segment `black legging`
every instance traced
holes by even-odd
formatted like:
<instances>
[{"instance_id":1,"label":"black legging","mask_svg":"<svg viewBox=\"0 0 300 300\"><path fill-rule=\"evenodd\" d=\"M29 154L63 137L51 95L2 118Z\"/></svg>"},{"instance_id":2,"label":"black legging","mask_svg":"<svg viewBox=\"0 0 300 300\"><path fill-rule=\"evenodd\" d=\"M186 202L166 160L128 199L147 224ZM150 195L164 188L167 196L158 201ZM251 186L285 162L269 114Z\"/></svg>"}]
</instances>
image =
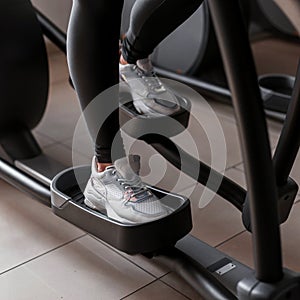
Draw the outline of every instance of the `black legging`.
<instances>
[{"instance_id":1,"label":"black legging","mask_svg":"<svg viewBox=\"0 0 300 300\"><path fill-rule=\"evenodd\" d=\"M119 82L119 44L120 28L123 0L73 0L73 4L68 32L67 46L68 60L71 76L83 110L87 107L90 102L100 93ZM132 10L129 29L126 35L122 52L125 59L130 63L134 63L139 59L146 58L161 41L197 10L203 0L137 0ZM119 125L118 110L116 110L106 119L99 131L92 117L86 116L86 120L90 131L95 140L95 148L96 156L99 162L109 162L125 155L122 141L119 131ZM114 138L119 151L112 157L111 152L112 143ZM114 106L118 103L118 94L106 101L115 101ZM101 110L99 110L99 118L101 118Z\"/></svg>"}]
</instances>

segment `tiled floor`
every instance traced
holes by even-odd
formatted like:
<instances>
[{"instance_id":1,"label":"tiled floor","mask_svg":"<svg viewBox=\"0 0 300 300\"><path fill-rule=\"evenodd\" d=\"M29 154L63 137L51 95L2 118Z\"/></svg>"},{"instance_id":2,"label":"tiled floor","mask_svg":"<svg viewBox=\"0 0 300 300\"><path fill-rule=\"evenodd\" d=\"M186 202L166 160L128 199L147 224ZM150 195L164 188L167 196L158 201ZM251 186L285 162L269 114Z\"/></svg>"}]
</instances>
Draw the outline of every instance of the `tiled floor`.
<instances>
[{"instance_id":1,"label":"tiled floor","mask_svg":"<svg viewBox=\"0 0 300 300\"><path fill-rule=\"evenodd\" d=\"M129 256L114 249L52 214L51 210L0 180L1 199L0 204L0 254L0 299L12 300L39 299L97 300L124 299L201 299L185 282L167 268L142 256ZM145 181L188 196L191 200L193 209L194 227L192 234L249 265L253 265L251 250L251 236L244 230L239 213L229 204L216 195L208 204L204 188L187 177L176 172L175 168L166 163L148 146L141 142L132 144L132 139L124 135L126 146L134 152L143 152L144 157L151 157L149 165L143 164L141 173ZM34 133L46 153L71 167L72 163L89 163L92 152L92 145L85 129L77 126L80 111L75 92L69 85L65 57L52 47L50 59L51 84L48 107L44 118ZM193 119L187 131L173 139L185 150L207 162L215 164L215 168L222 171L233 180L245 186L242 157L239 148L236 124L231 107L218 103L210 102L219 123L214 123L206 105L196 99L193 102ZM300 203L296 203L288 220L282 227L283 254L285 265L300 272L299 238L300 226L299 217ZM269 121L270 137L272 148L276 146L281 124L274 121ZM285 69L292 74L295 62L292 56L300 52L291 47L288 64L292 67ZM258 45L253 46L259 63L263 62L264 50ZM294 178L300 183L300 158L298 158L293 171ZM273 62L269 57L269 64L273 68L260 67L259 72L274 71ZM283 50L282 43L271 42L274 51ZM75 127L77 133L75 141L73 135Z\"/></svg>"}]
</instances>

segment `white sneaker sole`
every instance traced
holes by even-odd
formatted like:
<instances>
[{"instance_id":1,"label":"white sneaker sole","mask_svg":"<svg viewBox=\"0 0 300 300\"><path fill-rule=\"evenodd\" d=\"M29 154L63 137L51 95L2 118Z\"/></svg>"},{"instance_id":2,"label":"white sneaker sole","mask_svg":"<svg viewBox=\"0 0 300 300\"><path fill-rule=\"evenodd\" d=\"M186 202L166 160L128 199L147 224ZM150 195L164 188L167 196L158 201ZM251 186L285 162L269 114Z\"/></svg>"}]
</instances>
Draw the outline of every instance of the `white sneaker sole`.
<instances>
[{"instance_id":1,"label":"white sneaker sole","mask_svg":"<svg viewBox=\"0 0 300 300\"><path fill-rule=\"evenodd\" d=\"M90 197L91 195L93 198L93 195L89 194L89 198L90 199L86 198L84 200L85 205L91 209L99 212L108 216L109 218L122 223L136 224L137 223L128 220L119 216L111 207L107 202L104 204L107 204L103 207L96 206L94 203L99 203L99 200L94 198L92 201Z\"/></svg>"},{"instance_id":2,"label":"white sneaker sole","mask_svg":"<svg viewBox=\"0 0 300 300\"><path fill-rule=\"evenodd\" d=\"M98 211L103 214L106 214L105 199L106 198L101 197L101 195L97 193L97 195L93 195L95 194L89 192L85 192L84 195L85 196L84 203L85 205L94 210Z\"/></svg>"}]
</instances>

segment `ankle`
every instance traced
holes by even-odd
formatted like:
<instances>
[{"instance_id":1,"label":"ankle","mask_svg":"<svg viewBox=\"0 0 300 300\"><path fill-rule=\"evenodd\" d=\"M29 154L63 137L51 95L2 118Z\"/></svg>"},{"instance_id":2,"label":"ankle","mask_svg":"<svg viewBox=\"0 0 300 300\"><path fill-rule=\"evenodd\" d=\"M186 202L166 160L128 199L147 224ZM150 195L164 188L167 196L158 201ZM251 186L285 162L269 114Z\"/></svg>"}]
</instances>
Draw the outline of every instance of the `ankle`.
<instances>
[{"instance_id":1,"label":"ankle","mask_svg":"<svg viewBox=\"0 0 300 300\"><path fill-rule=\"evenodd\" d=\"M112 165L112 163L101 163L97 162L97 170L98 172L102 172L106 169L105 168Z\"/></svg>"},{"instance_id":2,"label":"ankle","mask_svg":"<svg viewBox=\"0 0 300 300\"><path fill-rule=\"evenodd\" d=\"M153 66L151 60L150 61L149 57L148 57L141 59L137 60L137 63L136 63L139 68L147 72L149 72L153 71Z\"/></svg>"},{"instance_id":3,"label":"ankle","mask_svg":"<svg viewBox=\"0 0 300 300\"><path fill-rule=\"evenodd\" d=\"M119 59L120 64L124 65L128 64L128 63L121 54L120 57L120 61Z\"/></svg>"}]
</instances>

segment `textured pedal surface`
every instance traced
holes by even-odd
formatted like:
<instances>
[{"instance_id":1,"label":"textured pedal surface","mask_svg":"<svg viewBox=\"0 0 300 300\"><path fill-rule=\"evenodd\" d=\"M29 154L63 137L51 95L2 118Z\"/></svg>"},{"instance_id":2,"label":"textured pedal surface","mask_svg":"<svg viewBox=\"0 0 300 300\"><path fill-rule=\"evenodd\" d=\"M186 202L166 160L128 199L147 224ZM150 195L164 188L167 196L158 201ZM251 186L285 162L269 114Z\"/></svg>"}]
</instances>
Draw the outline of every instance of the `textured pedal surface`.
<instances>
[{"instance_id":1,"label":"textured pedal surface","mask_svg":"<svg viewBox=\"0 0 300 300\"><path fill-rule=\"evenodd\" d=\"M162 248L173 246L176 242L187 234L192 229L192 224L190 204L189 200L184 197L166 192L158 189L149 187L156 196L167 205L171 207L177 207L172 214L158 220L141 224L124 224L108 218L105 214L95 211L84 204L84 197L82 191L89 177L89 166L68 169L62 172L55 177L51 186L52 208L54 213L86 231L92 234L116 248L129 254L148 253L154 252Z\"/></svg>"},{"instance_id":2,"label":"textured pedal surface","mask_svg":"<svg viewBox=\"0 0 300 300\"><path fill-rule=\"evenodd\" d=\"M169 137L175 136L179 134L184 131L187 127L189 123L190 111L191 105L189 100L180 97L180 110L173 114L169 116L155 117L150 117L146 115L141 114L137 111L132 102L128 100L128 94L124 93L121 97L120 101L121 105L120 114L120 122L122 129L129 135L135 138L139 138L146 134L150 134L154 133Z\"/></svg>"}]
</instances>

